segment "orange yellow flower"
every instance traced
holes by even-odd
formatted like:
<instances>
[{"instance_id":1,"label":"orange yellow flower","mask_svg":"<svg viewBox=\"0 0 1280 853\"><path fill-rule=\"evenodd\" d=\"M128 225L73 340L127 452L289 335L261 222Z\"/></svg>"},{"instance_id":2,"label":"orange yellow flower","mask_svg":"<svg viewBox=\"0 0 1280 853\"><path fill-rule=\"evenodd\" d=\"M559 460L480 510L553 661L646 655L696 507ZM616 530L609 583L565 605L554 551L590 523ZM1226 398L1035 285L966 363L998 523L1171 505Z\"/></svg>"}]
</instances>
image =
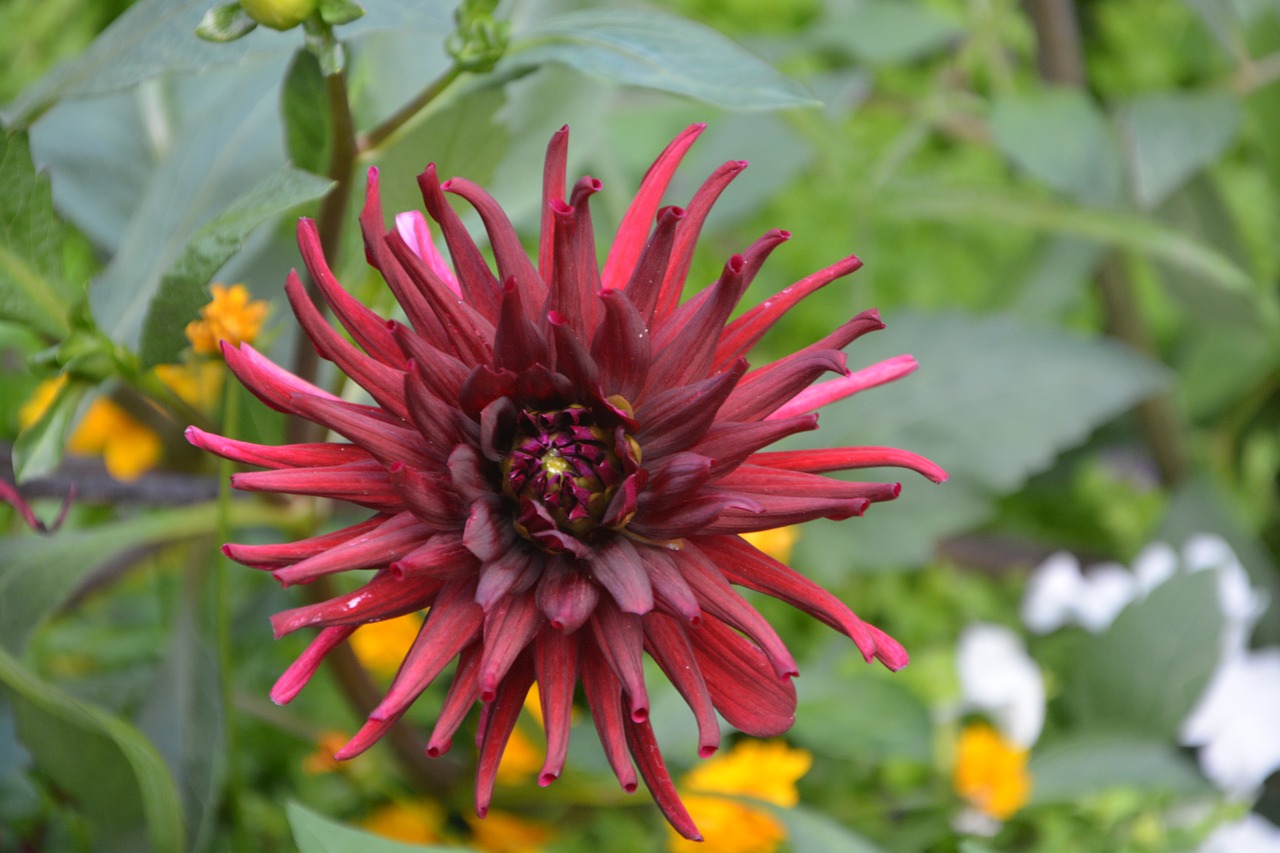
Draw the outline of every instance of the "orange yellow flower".
<instances>
[{"instance_id":1,"label":"orange yellow flower","mask_svg":"<svg viewBox=\"0 0 1280 853\"><path fill-rule=\"evenodd\" d=\"M388 679L394 676L406 653L414 641L423 622L423 618L420 613L414 612L392 619L363 625L351 636L350 643L357 658L370 673Z\"/></svg>"},{"instance_id":2,"label":"orange yellow flower","mask_svg":"<svg viewBox=\"0 0 1280 853\"><path fill-rule=\"evenodd\" d=\"M794 545L799 537L799 528L796 524L783 527L754 532L740 534L747 542L780 562L785 563L789 561Z\"/></svg>"},{"instance_id":3,"label":"orange yellow flower","mask_svg":"<svg viewBox=\"0 0 1280 853\"><path fill-rule=\"evenodd\" d=\"M959 736L953 782L956 792L978 810L990 817L1000 820L1008 819L1026 804L1032 791L1033 779L1027 769L1028 750L1009 742L993 727L985 723L974 723L964 727Z\"/></svg>"},{"instance_id":4,"label":"orange yellow flower","mask_svg":"<svg viewBox=\"0 0 1280 853\"><path fill-rule=\"evenodd\" d=\"M517 726L513 731L501 758L496 777L498 781L504 784L518 784L530 778L540 770L545 760L545 750Z\"/></svg>"},{"instance_id":5,"label":"orange yellow flower","mask_svg":"<svg viewBox=\"0 0 1280 853\"><path fill-rule=\"evenodd\" d=\"M211 287L212 300L201 309L201 319L188 323L185 332L192 345L194 352L200 355L220 355L220 341L224 340L237 347L241 343L252 343L258 334L269 308L268 303L260 300L251 300L247 289L242 283L229 286L214 283Z\"/></svg>"},{"instance_id":6,"label":"orange yellow flower","mask_svg":"<svg viewBox=\"0 0 1280 853\"><path fill-rule=\"evenodd\" d=\"M316 775L324 773L341 771L345 765L341 762L337 761L333 756L346 742L350 737L349 733L338 730L329 730L322 733L316 741L316 749L304 758L302 766L305 772Z\"/></svg>"},{"instance_id":7,"label":"orange yellow flower","mask_svg":"<svg viewBox=\"0 0 1280 853\"><path fill-rule=\"evenodd\" d=\"M220 396L225 373L222 363L205 361L199 362L192 361L185 364L163 364L155 367L155 373L162 383L187 404L199 410L206 411L212 410Z\"/></svg>"},{"instance_id":8,"label":"orange yellow flower","mask_svg":"<svg viewBox=\"0 0 1280 853\"><path fill-rule=\"evenodd\" d=\"M444 826L445 816L443 809L434 802L422 800L390 802L378 808L363 821L364 828L375 835L393 840L409 843L431 843L441 841L440 829Z\"/></svg>"},{"instance_id":9,"label":"orange yellow flower","mask_svg":"<svg viewBox=\"0 0 1280 853\"><path fill-rule=\"evenodd\" d=\"M491 809L484 821L468 816L468 822L473 831L472 846L487 853L542 853L543 845L555 835L553 828L540 822L530 821L513 814Z\"/></svg>"},{"instance_id":10,"label":"orange yellow flower","mask_svg":"<svg viewBox=\"0 0 1280 853\"><path fill-rule=\"evenodd\" d=\"M683 777L680 787L684 803L703 833L706 843L700 844L681 837L673 831L669 832L669 849L674 853L774 853L786 838L785 828L772 814L721 795L746 797L786 808L795 806L799 800L796 783L812 766L812 756L808 751L790 748L784 741L742 741L727 753L704 762Z\"/></svg>"}]
</instances>

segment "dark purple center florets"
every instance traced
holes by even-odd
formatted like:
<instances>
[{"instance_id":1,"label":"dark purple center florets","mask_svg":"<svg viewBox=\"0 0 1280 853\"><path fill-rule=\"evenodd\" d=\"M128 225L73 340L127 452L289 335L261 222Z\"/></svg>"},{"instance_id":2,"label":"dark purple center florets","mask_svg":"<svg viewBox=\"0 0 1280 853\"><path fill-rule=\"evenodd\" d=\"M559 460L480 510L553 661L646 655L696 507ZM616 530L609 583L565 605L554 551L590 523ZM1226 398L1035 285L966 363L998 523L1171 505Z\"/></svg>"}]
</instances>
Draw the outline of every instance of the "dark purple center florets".
<instances>
[{"instance_id":1,"label":"dark purple center florets","mask_svg":"<svg viewBox=\"0 0 1280 853\"><path fill-rule=\"evenodd\" d=\"M526 409L518 414L512 448L502 463L503 492L517 502L513 522L516 531L548 552L559 553L566 550L565 535L582 542L593 538L609 518L614 529L624 526L627 518L615 518L609 513L615 497L626 476L635 470L639 454L638 446L621 426L610 429L600 426L591 411L577 404L546 412Z\"/></svg>"}]
</instances>

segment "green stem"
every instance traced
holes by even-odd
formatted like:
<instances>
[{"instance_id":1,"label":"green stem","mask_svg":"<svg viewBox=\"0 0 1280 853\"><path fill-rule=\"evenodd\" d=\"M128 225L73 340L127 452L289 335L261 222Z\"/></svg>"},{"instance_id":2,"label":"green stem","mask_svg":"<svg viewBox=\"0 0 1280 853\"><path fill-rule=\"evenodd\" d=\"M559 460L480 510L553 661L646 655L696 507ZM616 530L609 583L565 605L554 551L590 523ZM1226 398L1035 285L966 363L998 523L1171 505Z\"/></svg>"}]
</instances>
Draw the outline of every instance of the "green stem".
<instances>
[{"instance_id":1,"label":"green stem","mask_svg":"<svg viewBox=\"0 0 1280 853\"><path fill-rule=\"evenodd\" d=\"M391 116L378 125L357 137L357 150L361 155L376 149L431 103L456 80L462 75L462 69L456 64L407 102Z\"/></svg>"}]
</instances>

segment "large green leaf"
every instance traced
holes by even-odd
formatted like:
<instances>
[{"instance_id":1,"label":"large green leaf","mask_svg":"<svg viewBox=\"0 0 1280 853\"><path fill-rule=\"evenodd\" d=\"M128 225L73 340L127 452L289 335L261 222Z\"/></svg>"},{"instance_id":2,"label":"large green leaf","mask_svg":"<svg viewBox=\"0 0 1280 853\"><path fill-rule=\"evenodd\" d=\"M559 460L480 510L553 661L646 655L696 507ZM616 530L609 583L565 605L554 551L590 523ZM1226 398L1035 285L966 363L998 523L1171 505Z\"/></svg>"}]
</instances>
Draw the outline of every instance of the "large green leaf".
<instances>
[{"instance_id":1,"label":"large green leaf","mask_svg":"<svg viewBox=\"0 0 1280 853\"><path fill-rule=\"evenodd\" d=\"M1033 803L1073 803L1084 797L1119 787L1184 794L1204 794L1212 791L1208 782L1172 741L1155 740L1150 737L1092 733L1036 748L1028 767L1034 779Z\"/></svg>"},{"instance_id":2,"label":"large green leaf","mask_svg":"<svg viewBox=\"0 0 1280 853\"><path fill-rule=\"evenodd\" d=\"M121 522L76 530L64 530L55 536L17 535L0 539L0 648L20 649L33 629L63 604L80 583L104 560L128 548L155 544L213 532L217 515L209 505L195 505L178 509L160 510L137 516Z\"/></svg>"},{"instance_id":3,"label":"large green leaf","mask_svg":"<svg viewBox=\"0 0 1280 853\"><path fill-rule=\"evenodd\" d=\"M1223 621L1213 571L1174 577L1154 590L1148 597L1125 608L1106 632L1085 639L1062 697L1080 725L1094 729L1131 732L1149 737L1172 739L1204 688L1218 661Z\"/></svg>"},{"instance_id":4,"label":"large green leaf","mask_svg":"<svg viewBox=\"0 0 1280 853\"><path fill-rule=\"evenodd\" d=\"M893 758L928 763L932 755L932 724L928 710L912 692L889 676L862 672L852 675L845 673L824 677L820 669L807 668L796 684L799 695L796 722L790 734L797 742L830 758L866 763ZM851 646L841 641L842 660L849 661Z\"/></svg>"},{"instance_id":5,"label":"large green leaf","mask_svg":"<svg viewBox=\"0 0 1280 853\"><path fill-rule=\"evenodd\" d=\"M724 36L700 24L651 10L597 9L572 12L538 24L514 41L498 68L500 74L552 62L567 65L579 71L621 83L674 93L733 108L764 109L815 105L819 104L805 89Z\"/></svg>"},{"instance_id":6,"label":"large green leaf","mask_svg":"<svg viewBox=\"0 0 1280 853\"><path fill-rule=\"evenodd\" d=\"M209 299L206 287L215 273L242 247L244 240L253 229L288 209L323 196L334 182L290 167L284 167L253 187L234 201L215 219L202 227L191 237L176 264L163 275L156 293L148 309L142 332L140 355L144 367L174 361L187 343L184 333L186 323L197 318L200 309Z\"/></svg>"},{"instance_id":7,"label":"large green leaf","mask_svg":"<svg viewBox=\"0 0 1280 853\"><path fill-rule=\"evenodd\" d=\"M1128 159L1130 182L1135 201L1143 209L1152 210L1189 178L1218 158L1234 140L1240 128L1241 110L1237 99L1226 92L1167 92L1148 94L1130 101L1121 111L1120 118L1124 148Z\"/></svg>"},{"instance_id":8,"label":"large green leaf","mask_svg":"<svg viewBox=\"0 0 1280 853\"><path fill-rule=\"evenodd\" d=\"M94 830L96 849L133 850L145 839L153 853L180 853L184 849L182 812L172 778L152 745L128 723L94 706L89 705L40 680L8 652L0 648L0 682L13 694L19 735L41 771L74 799Z\"/></svg>"},{"instance_id":9,"label":"large green leaf","mask_svg":"<svg viewBox=\"0 0 1280 853\"><path fill-rule=\"evenodd\" d=\"M820 45L851 53L859 59L876 64L892 64L908 62L941 50L964 33L963 27L959 21L927 4L897 0L856 0L855 2L835 4L832 14L821 19L810 36Z\"/></svg>"},{"instance_id":10,"label":"large green leaf","mask_svg":"<svg viewBox=\"0 0 1280 853\"><path fill-rule=\"evenodd\" d=\"M467 853L471 848L454 846L420 845L407 844L382 838L329 819L295 802L290 802L286 809L294 840L301 853Z\"/></svg>"},{"instance_id":11,"label":"large green leaf","mask_svg":"<svg viewBox=\"0 0 1280 853\"><path fill-rule=\"evenodd\" d=\"M48 178L35 172L26 135L16 132L0 134L0 319L22 324L52 338L62 337L68 330L67 318L71 306L79 296L77 289L64 282L60 261L65 228L54 213Z\"/></svg>"},{"instance_id":12,"label":"large green leaf","mask_svg":"<svg viewBox=\"0 0 1280 853\"><path fill-rule=\"evenodd\" d=\"M883 849L835 821L827 814L801 806L782 808L765 806L786 828L788 843L792 850L807 853L883 853Z\"/></svg>"},{"instance_id":13,"label":"large green leaf","mask_svg":"<svg viewBox=\"0 0 1280 853\"><path fill-rule=\"evenodd\" d=\"M215 65L241 64L252 58L270 56L284 61L301 42L301 30L283 34L261 28L230 44L216 44L199 39L193 34L205 11L216 3L212 0L138 0L75 59L56 68L0 112L0 120L6 124L31 122L48 105L65 98L81 98L126 88L171 71L204 71ZM419 28L435 36L426 50L436 49L451 26L448 6L416 0L380 0L366 4L368 14L340 31L345 38L386 29Z\"/></svg>"},{"instance_id":14,"label":"large green leaf","mask_svg":"<svg viewBox=\"0 0 1280 853\"><path fill-rule=\"evenodd\" d=\"M1105 205L1119 199L1121 187L1121 161L1111 126L1103 114L1085 93L1075 89L1051 88L1033 93L1000 97L995 103L991 117L992 132L999 147L1014 163L1045 184L1082 202Z\"/></svg>"},{"instance_id":15,"label":"large green leaf","mask_svg":"<svg viewBox=\"0 0 1280 853\"><path fill-rule=\"evenodd\" d=\"M1220 287L1247 292L1252 288L1250 276L1227 257L1188 235L1134 214L1097 208L1077 206L1000 189L902 185L883 207L883 214L897 218L971 223L981 221L1085 237L1117 248L1131 250L1171 263Z\"/></svg>"}]
</instances>

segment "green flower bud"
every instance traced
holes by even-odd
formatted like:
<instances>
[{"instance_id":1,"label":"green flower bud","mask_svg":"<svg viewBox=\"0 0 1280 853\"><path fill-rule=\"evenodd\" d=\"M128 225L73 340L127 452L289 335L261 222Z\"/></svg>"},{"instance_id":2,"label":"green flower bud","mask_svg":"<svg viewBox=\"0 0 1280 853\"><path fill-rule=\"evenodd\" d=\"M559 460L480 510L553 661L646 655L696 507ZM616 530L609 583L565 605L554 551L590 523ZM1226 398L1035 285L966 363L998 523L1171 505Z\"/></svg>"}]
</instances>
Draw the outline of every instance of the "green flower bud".
<instances>
[{"instance_id":1,"label":"green flower bud","mask_svg":"<svg viewBox=\"0 0 1280 853\"><path fill-rule=\"evenodd\" d=\"M241 5L253 19L262 24L277 30L286 30L297 26L313 14L317 7L319 0L240 0Z\"/></svg>"}]
</instances>

